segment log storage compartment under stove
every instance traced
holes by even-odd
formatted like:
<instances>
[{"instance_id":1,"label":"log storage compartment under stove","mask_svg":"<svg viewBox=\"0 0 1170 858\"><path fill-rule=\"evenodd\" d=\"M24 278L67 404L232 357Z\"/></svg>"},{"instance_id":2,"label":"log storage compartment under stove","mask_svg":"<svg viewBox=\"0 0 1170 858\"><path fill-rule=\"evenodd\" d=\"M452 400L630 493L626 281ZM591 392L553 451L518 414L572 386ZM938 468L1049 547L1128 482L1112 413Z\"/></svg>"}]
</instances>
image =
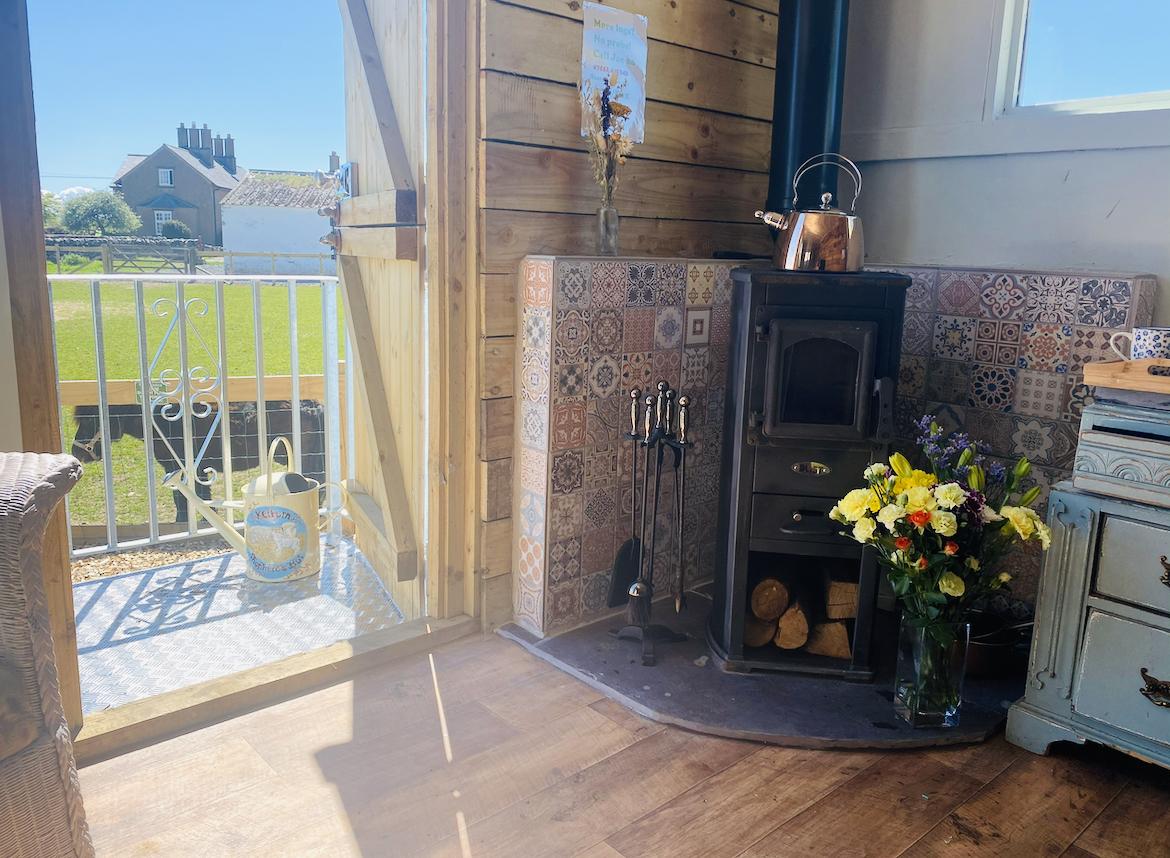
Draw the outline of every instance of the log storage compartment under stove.
<instances>
[{"instance_id":1,"label":"log storage compartment under stove","mask_svg":"<svg viewBox=\"0 0 1170 858\"><path fill-rule=\"evenodd\" d=\"M818 273L741 269L734 271L733 318L728 369L714 605L708 631L713 650L729 670L780 669L869 679L873 676L872 645L879 568L871 551L843 537L827 515L840 496L861 484L864 467L888 456L906 289L911 281L903 275L874 272Z\"/></svg>"}]
</instances>

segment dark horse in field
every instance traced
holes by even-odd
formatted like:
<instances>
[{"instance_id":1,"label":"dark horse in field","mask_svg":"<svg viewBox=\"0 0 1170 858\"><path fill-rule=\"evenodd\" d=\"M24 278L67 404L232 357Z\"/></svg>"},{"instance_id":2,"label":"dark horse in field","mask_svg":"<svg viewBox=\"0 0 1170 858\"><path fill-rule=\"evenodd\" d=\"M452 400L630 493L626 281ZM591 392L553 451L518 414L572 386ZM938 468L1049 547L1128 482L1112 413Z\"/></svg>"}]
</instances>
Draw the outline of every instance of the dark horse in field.
<instances>
[{"instance_id":1,"label":"dark horse in field","mask_svg":"<svg viewBox=\"0 0 1170 858\"><path fill-rule=\"evenodd\" d=\"M232 471L248 470L259 466L267 450L260 450L256 402L230 402L229 417ZM323 404L314 400L300 400L302 464L304 476L319 481L325 480L325 410ZM182 420L167 420L163 409L174 409L174 404L160 403L154 407L152 432L154 457L167 474L180 470L186 459ZM72 454L84 463L102 460L104 446L98 406L78 406L73 413L78 427L72 443ZM216 408L205 415L190 417L195 456L210 432L214 433L196 469L201 476L208 467L222 474L224 467L222 427L216 424ZM126 435L140 439L145 438L141 405L110 405L109 409L110 443ZM269 440L282 435L292 440L293 403L287 400L266 402L266 427ZM178 523L187 521L187 501L181 492L173 490ZM196 494L206 500L211 500L211 486L196 482ZM281 445L276 455L277 461L287 466L287 458Z\"/></svg>"}]
</instances>

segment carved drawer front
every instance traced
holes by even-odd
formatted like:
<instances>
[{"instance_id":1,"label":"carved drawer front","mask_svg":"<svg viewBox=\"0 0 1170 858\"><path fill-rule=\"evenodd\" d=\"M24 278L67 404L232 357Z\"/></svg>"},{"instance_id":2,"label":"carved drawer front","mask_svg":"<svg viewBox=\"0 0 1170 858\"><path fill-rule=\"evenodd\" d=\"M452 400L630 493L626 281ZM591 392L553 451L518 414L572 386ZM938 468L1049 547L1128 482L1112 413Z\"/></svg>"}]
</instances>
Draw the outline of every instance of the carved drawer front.
<instances>
[{"instance_id":1,"label":"carved drawer front","mask_svg":"<svg viewBox=\"0 0 1170 858\"><path fill-rule=\"evenodd\" d=\"M1170 614L1170 530L1150 523L1106 514L1102 519L1095 588L1098 593L1104 596Z\"/></svg>"},{"instance_id":2,"label":"carved drawer front","mask_svg":"<svg viewBox=\"0 0 1170 858\"><path fill-rule=\"evenodd\" d=\"M818 448L801 446L798 450L760 446L756 450L753 490L762 493L802 495L838 499L850 490L862 484L864 471L873 458L871 448Z\"/></svg>"},{"instance_id":3,"label":"carved drawer front","mask_svg":"<svg viewBox=\"0 0 1170 858\"><path fill-rule=\"evenodd\" d=\"M1081 715L1170 746L1170 633L1091 609L1085 631L1073 700L1074 711Z\"/></svg>"}]
</instances>

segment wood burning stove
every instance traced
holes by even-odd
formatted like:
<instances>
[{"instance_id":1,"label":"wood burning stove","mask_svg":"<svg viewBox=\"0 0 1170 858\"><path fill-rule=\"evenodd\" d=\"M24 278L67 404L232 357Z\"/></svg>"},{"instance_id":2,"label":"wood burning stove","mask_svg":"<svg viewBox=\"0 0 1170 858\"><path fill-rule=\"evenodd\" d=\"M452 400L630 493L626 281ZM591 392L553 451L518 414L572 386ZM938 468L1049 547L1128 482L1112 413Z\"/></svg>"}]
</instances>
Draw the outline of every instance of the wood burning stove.
<instances>
[{"instance_id":1,"label":"wood burning stove","mask_svg":"<svg viewBox=\"0 0 1170 858\"><path fill-rule=\"evenodd\" d=\"M873 676L871 649L878 577L872 552L838 535L841 528L827 517L833 505L846 491L859 485L866 465L888 457L907 276L874 272L836 274L737 269L734 273L733 320L728 367L715 599L709 626L711 647L729 669L782 669L867 679ZM809 627L808 639L789 650L770 641L754 648L745 643L745 623L753 623L750 600L756 586L769 577L781 581ZM829 634L838 645L826 651L820 639Z\"/></svg>"}]
</instances>

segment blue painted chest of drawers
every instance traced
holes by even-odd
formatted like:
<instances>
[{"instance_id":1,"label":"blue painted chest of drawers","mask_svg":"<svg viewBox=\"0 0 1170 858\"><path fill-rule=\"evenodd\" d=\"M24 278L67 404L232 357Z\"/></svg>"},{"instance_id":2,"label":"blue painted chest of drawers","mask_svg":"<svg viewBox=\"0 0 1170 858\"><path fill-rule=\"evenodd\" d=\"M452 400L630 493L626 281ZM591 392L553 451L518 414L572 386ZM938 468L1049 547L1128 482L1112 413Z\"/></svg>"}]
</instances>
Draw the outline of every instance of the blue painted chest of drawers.
<instances>
[{"instance_id":1,"label":"blue painted chest of drawers","mask_svg":"<svg viewBox=\"0 0 1170 858\"><path fill-rule=\"evenodd\" d=\"M1050 496L1048 521L1053 533L1038 594L1036 622L1025 695L1009 712L1007 731L1008 740L1035 753L1046 753L1051 742L1099 742L1170 768L1170 509L1090 494L1062 482Z\"/></svg>"}]
</instances>

